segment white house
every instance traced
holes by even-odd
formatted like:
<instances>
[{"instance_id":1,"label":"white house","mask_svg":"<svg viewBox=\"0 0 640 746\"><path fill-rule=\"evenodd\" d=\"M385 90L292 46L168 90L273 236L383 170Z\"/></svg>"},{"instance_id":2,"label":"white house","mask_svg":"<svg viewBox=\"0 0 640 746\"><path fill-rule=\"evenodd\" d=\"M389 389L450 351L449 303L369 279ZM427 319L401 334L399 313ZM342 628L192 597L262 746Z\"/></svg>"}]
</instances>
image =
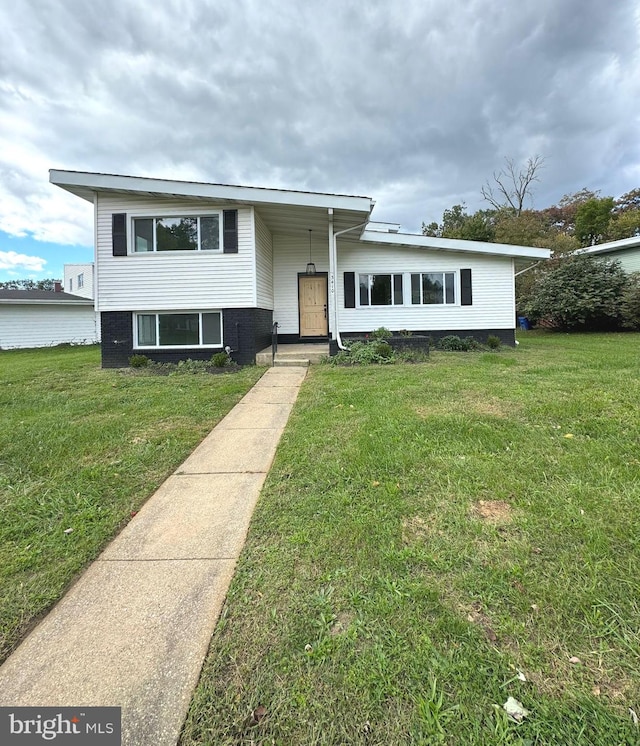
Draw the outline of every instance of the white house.
<instances>
[{"instance_id":1,"label":"white house","mask_svg":"<svg viewBox=\"0 0 640 746\"><path fill-rule=\"evenodd\" d=\"M513 345L515 320L514 264L550 258L546 249L435 238L401 233L396 225L371 223L373 203L369 197L238 186L56 170L50 170L50 182L94 204L96 227L95 277L97 309L101 318L103 367L125 366L134 351L160 361L206 358L228 345L238 363L254 363L256 352L270 344L273 324L277 322L278 342L329 341L334 352L346 337L365 334L381 326L439 337L449 334L472 335L481 340L492 334Z\"/></svg>"},{"instance_id":2,"label":"white house","mask_svg":"<svg viewBox=\"0 0 640 746\"><path fill-rule=\"evenodd\" d=\"M90 299L94 299L94 267L93 263L64 264L64 271L63 288L65 292L78 296Z\"/></svg>"},{"instance_id":3,"label":"white house","mask_svg":"<svg viewBox=\"0 0 640 746\"><path fill-rule=\"evenodd\" d=\"M621 266L627 273L640 272L640 236L627 238L592 246L581 251L581 253L590 254L613 260L619 261Z\"/></svg>"},{"instance_id":4,"label":"white house","mask_svg":"<svg viewBox=\"0 0 640 746\"><path fill-rule=\"evenodd\" d=\"M30 348L52 346L63 343L78 344L91 344L99 340L100 331L92 300L60 291L26 290L8 290L0 289L0 349Z\"/></svg>"}]
</instances>

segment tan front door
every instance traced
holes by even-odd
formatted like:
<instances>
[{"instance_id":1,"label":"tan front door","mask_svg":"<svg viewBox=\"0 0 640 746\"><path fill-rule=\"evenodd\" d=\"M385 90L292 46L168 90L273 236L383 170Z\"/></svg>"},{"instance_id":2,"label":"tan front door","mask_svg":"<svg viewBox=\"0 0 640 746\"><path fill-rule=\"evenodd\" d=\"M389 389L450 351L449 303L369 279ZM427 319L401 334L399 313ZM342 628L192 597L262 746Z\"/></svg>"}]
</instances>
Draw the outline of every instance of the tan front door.
<instances>
[{"instance_id":1,"label":"tan front door","mask_svg":"<svg viewBox=\"0 0 640 746\"><path fill-rule=\"evenodd\" d=\"M299 276L299 283L300 337L326 337L328 333L327 308L327 276Z\"/></svg>"}]
</instances>

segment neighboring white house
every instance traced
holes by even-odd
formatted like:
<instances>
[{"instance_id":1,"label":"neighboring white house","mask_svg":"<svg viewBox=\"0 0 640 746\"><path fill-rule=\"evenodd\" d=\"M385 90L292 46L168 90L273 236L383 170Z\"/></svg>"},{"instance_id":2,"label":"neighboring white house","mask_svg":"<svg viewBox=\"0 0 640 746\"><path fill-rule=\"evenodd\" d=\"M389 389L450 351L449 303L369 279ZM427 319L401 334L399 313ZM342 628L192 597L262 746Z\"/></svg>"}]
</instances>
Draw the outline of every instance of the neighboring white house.
<instances>
[{"instance_id":1,"label":"neighboring white house","mask_svg":"<svg viewBox=\"0 0 640 746\"><path fill-rule=\"evenodd\" d=\"M640 272L640 236L636 236L593 246L583 250L581 253L590 254L613 260L619 261L621 266L627 273Z\"/></svg>"},{"instance_id":2,"label":"neighboring white house","mask_svg":"<svg viewBox=\"0 0 640 746\"><path fill-rule=\"evenodd\" d=\"M64 264L64 270L63 289L67 293L86 298L94 299L94 267L93 263L84 263L82 264Z\"/></svg>"},{"instance_id":3,"label":"neighboring white house","mask_svg":"<svg viewBox=\"0 0 640 746\"><path fill-rule=\"evenodd\" d=\"M52 346L63 343L80 344L90 344L99 341L100 330L92 300L58 291L26 290L0 290L0 349L29 348Z\"/></svg>"},{"instance_id":4,"label":"neighboring white house","mask_svg":"<svg viewBox=\"0 0 640 746\"><path fill-rule=\"evenodd\" d=\"M279 342L330 341L334 351L345 337L367 333L381 326L439 337L449 334L472 335L481 340L492 334L513 345L515 320L514 267L517 262L529 263L550 257L547 249L435 238L400 233L397 225L371 223L372 199L365 197L55 170L50 171L50 182L94 204L97 236L95 259L96 309L101 315L103 366L125 366L133 351L161 361L206 357L228 345L238 363L254 363L256 352L270 344L273 323L277 321Z\"/></svg>"}]
</instances>

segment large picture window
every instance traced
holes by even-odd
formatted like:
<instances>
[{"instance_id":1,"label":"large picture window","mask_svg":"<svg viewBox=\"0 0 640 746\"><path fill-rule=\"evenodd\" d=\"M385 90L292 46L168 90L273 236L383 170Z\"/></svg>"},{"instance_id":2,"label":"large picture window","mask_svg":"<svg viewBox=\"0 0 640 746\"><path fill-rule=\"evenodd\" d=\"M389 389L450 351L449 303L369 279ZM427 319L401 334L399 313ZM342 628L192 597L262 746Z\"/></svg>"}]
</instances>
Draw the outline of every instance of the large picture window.
<instances>
[{"instance_id":1,"label":"large picture window","mask_svg":"<svg viewBox=\"0 0 640 746\"><path fill-rule=\"evenodd\" d=\"M403 305L403 281L402 274L359 274L359 306L378 306Z\"/></svg>"},{"instance_id":2,"label":"large picture window","mask_svg":"<svg viewBox=\"0 0 640 746\"><path fill-rule=\"evenodd\" d=\"M220 311L209 312L161 313L140 313L135 315L136 348L153 347L222 347L222 315Z\"/></svg>"},{"instance_id":3,"label":"large picture window","mask_svg":"<svg viewBox=\"0 0 640 746\"><path fill-rule=\"evenodd\" d=\"M221 251L221 222L219 213L207 216L193 217L170 217L138 218L134 219L133 244L133 253L159 252L164 251Z\"/></svg>"},{"instance_id":4,"label":"large picture window","mask_svg":"<svg viewBox=\"0 0 640 746\"><path fill-rule=\"evenodd\" d=\"M423 273L411 275L411 301L413 305L426 304L455 304L455 272L438 272L436 273Z\"/></svg>"}]
</instances>

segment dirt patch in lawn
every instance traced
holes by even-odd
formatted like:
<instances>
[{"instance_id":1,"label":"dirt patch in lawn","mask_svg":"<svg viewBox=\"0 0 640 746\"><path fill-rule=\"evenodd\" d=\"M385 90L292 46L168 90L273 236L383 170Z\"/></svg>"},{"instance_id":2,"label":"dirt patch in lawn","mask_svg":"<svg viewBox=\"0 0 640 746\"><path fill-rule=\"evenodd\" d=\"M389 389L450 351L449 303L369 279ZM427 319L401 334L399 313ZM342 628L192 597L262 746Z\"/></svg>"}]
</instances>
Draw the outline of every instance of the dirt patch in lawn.
<instances>
[{"instance_id":1,"label":"dirt patch in lawn","mask_svg":"<svg viewBox=\"0 0 640 746\"><path fill-rule=\"evenodd\" d=\"M417 541L423 541L429 537L433 532L433 518L426 519L419 515L416 515L402 520L402 540L404 544L411 544Z\"/></svg>"},{"instance_id":2,"label":"dirt patch in lawn","mask_svg":"<svg viewBox=\"0 0 640 746\"><path fill-rule=\"evenodd\" d=\"M415 407L415 411L421 417L425 419L435 416L463 413L467 414L505 418L511 417L518 408L512 401L507 401L490 396L483 392L468 392L463 392L455 399L448 397L443 397L441 401L431 401L428 406Z\"/></svg>"},{"instance_id":3,"label":"dirt patch in lawn","mask_svg":"<svg viewBox=\"0 0 640 746\"><path fill-rule=\"evenodd\" d=\"M482 520L495 525L511 523L512 517L512 508L507 502L500 500L480 500L472 506L472 514L476 517Z\"/></svg>"}]
</instances>

